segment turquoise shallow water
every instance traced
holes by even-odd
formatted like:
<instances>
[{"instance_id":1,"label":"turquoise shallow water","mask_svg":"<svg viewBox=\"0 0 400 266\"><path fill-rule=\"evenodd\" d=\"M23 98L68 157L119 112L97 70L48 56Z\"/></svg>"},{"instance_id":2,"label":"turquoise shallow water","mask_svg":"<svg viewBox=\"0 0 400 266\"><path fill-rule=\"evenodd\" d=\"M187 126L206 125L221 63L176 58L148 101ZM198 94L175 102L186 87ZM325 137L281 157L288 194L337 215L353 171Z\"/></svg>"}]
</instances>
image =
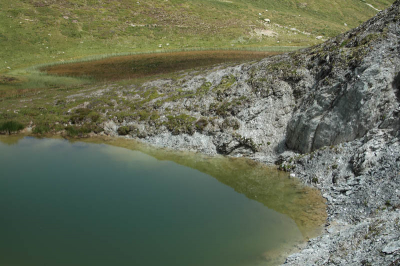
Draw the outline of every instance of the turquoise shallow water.
<instances>
[{"instance_id":1,"label":"turquoise shallow water","mask_svg":"<svg viewBox=\"0 0 400 266\"><path fill-rule=\"evenodd\" d=\"M8 145L0 142L0 265L34 266L89 265L139 265L143 266L168 265L214 265L225 266L270 265L264 255L280 246L300 241L303 237L296 224L291 218L241 194L214 178L197 170L165 160L161 161L141 152L101 144L73 143L64 140L24 138L16 144Z\"/></svg>"}]
</instances>

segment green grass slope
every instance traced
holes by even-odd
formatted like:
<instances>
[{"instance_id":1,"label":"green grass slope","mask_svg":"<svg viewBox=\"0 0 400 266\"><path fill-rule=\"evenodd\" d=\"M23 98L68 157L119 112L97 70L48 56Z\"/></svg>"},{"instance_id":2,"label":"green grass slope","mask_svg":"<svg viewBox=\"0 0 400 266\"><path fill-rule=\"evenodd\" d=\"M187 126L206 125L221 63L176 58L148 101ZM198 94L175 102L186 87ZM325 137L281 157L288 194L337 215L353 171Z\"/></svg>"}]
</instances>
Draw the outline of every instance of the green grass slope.
<instances>
[{"instance_id":1,"label":"green grass slope","mask_svg":"<svg viewBox=\"0 0 400 266\"><path fill-rule=\"evenodd\" d=\"M368 4L378 9L383 9L392 4L392 0L314 0L198 0L82 0L1 0L0 5L0 72L6 72L13 69L40 63L60 62L91 55L132 52L144 52L168 50L236 48L264 49L271 46L308 46L338 34L358 25L378 12ZM264 19L269 19L271 23L266 23ZM318 41L316 36L323 36Z\"/></svg>"}]
</instances>

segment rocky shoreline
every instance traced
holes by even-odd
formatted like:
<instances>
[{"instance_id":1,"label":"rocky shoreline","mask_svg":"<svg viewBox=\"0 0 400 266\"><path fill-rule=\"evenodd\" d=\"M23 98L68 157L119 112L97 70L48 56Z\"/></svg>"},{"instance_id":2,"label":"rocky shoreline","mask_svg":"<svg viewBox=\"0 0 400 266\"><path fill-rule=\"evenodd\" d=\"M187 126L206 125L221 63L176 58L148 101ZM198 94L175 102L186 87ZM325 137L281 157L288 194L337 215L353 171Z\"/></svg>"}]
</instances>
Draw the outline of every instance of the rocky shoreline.
<instances>
[{"instance_id":1,"label":"rocky shoreline","mask_svg":"<svg viewBox=\"0 0 400 266\"><path fill-rule=\"evenodd\" d=\"M400 111L400 1L396 1L391 7L360 26L321 45L293 53L271 57L258 62L231 67L220 67L201 73L189 73L177 80L160 80L144 84L142 89L147 90L155 89L159 95L167 95L169 91L181 90L179 96L172 101L165 101L161 98L147 102L148 106L155 106L162 123L148 120L144 121L114 118L103 124L104 132L108 135L125 135L159 147L189 150L210 154L221 154L246 157L269 164L275 163L308 185L318 188L327 200L328 218L324 234L308 242L299 252L289 256L285 265L400 265L400 149L399 145Z\"/></svg>"},{"instance_id":2,"label":"rocky shoreline","mask_svg":"<svg viewBox=\"0 0 400 266\"><path fill-rule=\"evenodd\" d=\"M308 155L300 155L291 157L282 164L292 164L292 172L305 183L316 187L321 190L323 197L327 199L327 206L328 216L325 233L321 236L311 240L303 250L299 253L289 256L286 262L287 265L400 265L400 172L400 150L398 137L393 136L384 130L372 130L364 138L330 147L323 148Z\"/></svg>"},{"instance_id":3,"label":"rocky shoreline","mask_svg":"<svg viewBox=\"0 0 400 266\"><path fill-rule=\"evenodd\" d=\"M285 265L400 265L400 144L398 136L393 136L391 130L372 129L362 138L332 146L325 146L308 154L303 154L287 151L281 154L276 161L281 169L285 169L305 184L319 189L327 202L328 217L323 234L289 251L298 253L288 254ZM209 139L200 134L188 135L173 135L167 133L159 136L142 139L144 143L154 146L168 148L176 150L187 150L199 152L211 155L216 154ZM269 163L273 157L269 156L263 157L259 154L251 159Z\"/></svg>"}]
</instances>

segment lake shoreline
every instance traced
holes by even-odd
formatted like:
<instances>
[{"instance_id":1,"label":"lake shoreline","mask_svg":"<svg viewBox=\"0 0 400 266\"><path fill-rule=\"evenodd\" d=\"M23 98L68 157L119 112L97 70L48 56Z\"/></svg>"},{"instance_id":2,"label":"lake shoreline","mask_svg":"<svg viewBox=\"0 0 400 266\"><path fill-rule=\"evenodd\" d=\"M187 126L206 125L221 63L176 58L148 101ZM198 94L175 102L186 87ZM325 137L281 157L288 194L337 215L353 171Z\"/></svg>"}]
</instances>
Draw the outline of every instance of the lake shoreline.
<instances>
[{"instance_id":1,"label":"lake shoreline","mask_svg":"<svg viewBox=\"0 0 400 266\"><path fill-rule=\"evenodd\" d=\"M309 154L301 154L287 151L279 156L272 156L266 153L255 156L238 155L241 157L263 163L268 166L276 167L290 172L293 177L299 179L304 185L317 188L327 201L327 218L322 234L292 248L287 252L285 265L308 265L315 262L319 265L325 262L339 261L344 262L343 258L350 250L356 254L353 260L365 260L373 262L377 259L393 262L397 260L400 255L397 251L387 251L391 245L396 245L396 240L400 233L399 177L400 166L397 158L400 158L399 138L391 134L390 130L373 130L362 138L329 147L324 147ZM155 145L154 138L134 140L158 148L163 148L184 151L197 152L211 156L220 155L207 148L195 149L191 143L185 150L179 142L192 143L196 136L184 135L175 136L168 134L158 139ZM351 243L358 242L358 245L349 246L345 249L337 249L338 245L344 245L351 239ZM376 158L368 158L368 164L364 161L371 149L375 150ZM377 258L368 254L371 249L385 255ZM385 165L384 172L380 168L380 164ZM385 191L377 195L376 191ZM359 170L353 171L356 166ZM127 140L132 138L122 137ZM376 182L377 178L381 182ZM331 250L335 250L333 255Z\"/></svg>"},{"instance_id":2,"label":"lake shoreline","mask_svg":"<svg viewBox=\"0 0 400 266\"><path fill-rule=\"evenodd\" d=\"M290 172L292 176L301 181L304 185L317 188L327 201L327 219L322 233L314 236L309 241L287 248L284 256L286 260L285 265L305 265L313 261L330 260L326 257L331 255L326 251L340 243L344 243L350 238L365 245L364 250L374 248L378 250L384 250L386 245L391 244L390 239L396 238L393 232L399 233L398 228L400 213L397 205L387 205L382 209L379 202L383 199L376 198L375 191L380 190L384 187L388 189L387 184L378 183L372 186L370 180L376 178L370 174L365 174L346 181L351 184L344 187L332 184L331 179L340 174L352 175L347 163L355 156L365 156L366 152L356 155L361 150L368 150L372 143L380 153L379 160L386 160L388 164L396 165L396 156L392 156L394 151L400 158L399 140L383 130L373 132L360 139L330 147L321 149L308 155L303 155L290 152L285 152L285 157L279 156L271 157L271 154L265 154L266 160L260 153L256 158L244 155L240 157L263 163L267 166L279 168L280 167L270 162L272 157L284 165L288 164L292 165ZM141 139L124 136L118 136L117 132L105 134L90 134L86 137L67 137L65 131L39 137L55 137L74 141L99 140L105 144L118 140L137 142L151 148L183 152L194 152L210 156L219 156L218 153L206 152L202 149L195 150L191 145L186 150L180 146L170 145L171 140L165 142L161 145L156 145L147 139ZM368 204L375 204L377 209L373 211L367 205L360 208L360 197L369 199ZM380 174L383 181L385 174L396 176L398 169L393 166ZM393 184L387 194L398 194L397 186ZM23 135L14 134L10 136L27 136L38 137L34 134L30 134L28 129ZM181 135L177 137L186 139L194 137L189 135ZM340 253L348 252L344 250L337 250L339 256L344 256ZM377 231L370 231L376 227L381 228ZM331 162L334 157L336 165ZM379 170L370 171L377 174ZM391 252L386 254L393 258ZM375 164L375 168L379 168L379 164ZM173 136L175 142L177 136Z\"/></svg>"},{"instance_id":3,"label":"lake shoreline","mask_svg":"<svg viewBox=\"0 0 400 266\"><path fill-rule=\"evenodd\" d=\"M190 157L201 157L196 159L195 169L202 160L209 161L209 158L234 160L237 159L241 160L246 158L238 158L226 156L222 156L217 154L210 155L192 150L176 150L164 147L155 146L139 140L125 137L111 136L103 134L92 134L86 137L67 137L64 132L59 132L52 134L40 135L34 134L30 134L28 129L21 133L15 133L8 135L0 135L0 141L6 143L15 144L20 140L26 137L38 138L59 139L73 142L81 142L89 144L104 144L131 150L136 150L152 156L159 160L168 160L191 168L195 165L187 165L186 161ZM310 217L302 216L301 220L294 218L294 221L299 225L304 238L303 240L289 245L286 244L268 252L263 253L261 257L267 261L283 261L288 255L296 252L303 247L308 239L316 237L321 234L326 217L325 200L320 203L316 205L319 210L315 209L315 214L312 212L308 213ZM322 198L318 190L314 189L307 191L308 197L315 197L314 205L319 198ZM276 165L260 164L260 166L270 168L274 171L278 171ZM255 191L250 195L244 194L250 199L262 202L254 195ZM287 175L281 171L282 179L290 180ZM212 176L221 182L225 183L206 171L205 173ZM227 185L239 192L240 190L229 184ZM309 226L307 223L307 219L312 222ZM259 162L255 162L254 166L257 166ZM178 158L186 158L182 161ZM276 208L272 207L273 210L277 211ZM288 215L284 211L282 214ZM287 216L293 218L291 214ZM265 207L271 208L270 205ZM273 198L279 198L278 196ZM321 213L323 208L323 214Z\"/></svg>"},{"instance_id":4,"label":"lake shoreline","mask_svg":"<svg viewBox=\"0 0 400 266\"><path fill-rule=\"evenodd\" d=\"M61 138L37 138L16 136L0 136L2 175L0 179L0 195L5 217L0 223L2 255L0 264L40 265L45 264L58 265L73 262L77 265L91 265L94 260L97 265L130 265L138 262L142 265L158 265L161 261L165 265L276 265L284 260L281 255L288 247L302 243L314 228L316 219L320 225L325 219L325 202L317 190L303 186L298 180L290 179L283 173L245 159L234 159L221 156L210 157L187 152L177 152L157 149L129 140L102 137L67 141ZM160 255L157 259L151 256L157 248ZM319 210L309 214L310 206ZM141 252L132 249L132 245L140 247Z\"/></svg>"}]
</instances>

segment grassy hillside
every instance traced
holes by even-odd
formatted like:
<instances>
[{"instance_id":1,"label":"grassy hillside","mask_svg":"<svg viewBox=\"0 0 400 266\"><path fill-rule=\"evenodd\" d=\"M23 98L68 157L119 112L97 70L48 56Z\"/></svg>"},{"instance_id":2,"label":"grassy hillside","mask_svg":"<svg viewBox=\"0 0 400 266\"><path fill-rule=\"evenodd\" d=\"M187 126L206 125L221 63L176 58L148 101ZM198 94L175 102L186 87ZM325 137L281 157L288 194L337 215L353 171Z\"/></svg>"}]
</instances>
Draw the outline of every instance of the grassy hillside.
<instances>
[{"instance_id":1,"label":"grassy hillside","mask_svg":"<svg viewBox=\"0 0 400 266\"><path fill-rule=\"evenodd\" d=\"M316 40L316 36L330 37L356 26L374 15L377 11L366 4L371 4L378 9L383 9L391 4L393 0L368 0L367 2L358 0L242 0L145 0L19 0L7 1L0 1L0 73L8 70L40 63L57 62L90 55L131 52L212 48L253 48L262 49L266 46L307 46L323 40ZM271 23L266 23L264 19L269 19Z\"/></svg>"},{"instance_id":2,"label":"grassy hillside","mask_svg":"<svg viewBox=\"0 0 400 266\"><path fill-rule=\"evenodd\" d=\"M72 10L76 13L91 11L94 17L102 13L85 4L79 8L64 3L65 7L57 9L53 7L31 2L18 2L22 6L33 7L27 11L35 13L35 17L25 18L18 31L9 30L2 35L12 41L4 42L0 53L9 53L4 61L16 64L8 72L0 73L0 132L15 131L24 126L34 126L33 133L41 134L66 130L71 136L101 131L101 123L108 119L122 120L126 118L147 121L158 121L160 115L157 110L163 103L196 97L201 97L210 90L211 83L206 82L194 92L186 91L181 85L160 87L169 90L164 93L151 85L142 85L145 80L156 78L168 78L169 82L183 82L192 76L204 73L202 67L208 67L210 63L219 63L232 64L244 60L264 58L263 52L225 51L214 51L142 54L133 56L107 57L95 62L82 60L73 64L55 64L60 61L92 54L101 54L93 57L99 59L103 53L153 51L162 50L157 46L161 43L161 48L178 49L172 41L175 37L183 43L193 43L193 47L180 48L197 48L195 40L204 37L201 49L214 45L218 48L224 48L224 43L238 45L230 35L222 35L231 30L234 35L241 30L233 31L233 22L220 30L218 34L208 35L195 25L185 28L175 27L172 20L164 27L139 27L147 34L129 35L125 31L138 28L124 25L125 30L114 31L113 36L109 38L103 38L94 35L107 27L87 30L83 27L76 31L81 35L69 37L63 35L61 25L70 21L73 27L80 23L71 22L72 15L66 11ZM314 32L309 36L280 28L273 21L278 19L271 16L271 25L263 25L264 29L281 30L278 37L253 38L249 37L241 45L248 48L259 48L271 44L278 51L277 41L284 42L282 36L287 36L286 44L292 44L296 38L306 38L311 43L317 39L313 36L322 34L318 31L296 26L299 30ZM231 103L219 103L210 109L212 113L224 115L233 106L241 105L247 97ZM192 117L178 116L178 120L168 118L167 128L182 127L193 122ZM227 76L221 83L215 93L218 101L224 99L216 93L222 91L236 82L233 77ZM105 20L104 25L118 24L110 18L117 17L119 8L114 11L103 11L110 16ZM272 65L268 70L290 69L290 65L277 63ZM50 18L48 14L41 16L37 13L41 10L49 12L59 12L61 17ZM33 26L35 22L38 27L37 34L29 34L23 25ZM340 29L344 23L332 15L331 23ZM237 21L246 17L244 10L248 12L259 2L253 2L251 7L242 8L244 15ZM360 3L360 10L367 6L369 11L374 9L364 3L354 1L354 6ZM39 27L43 21L47 16L48 24L45 31ZM346 52L348 62L359 52ZM86 22L81 25L102 21L86 17ZM193 17L201 12L200 5L196 13L185 12ZM164 1L165 11L174 6ZM22 22L22 15L18 15L19 19L9 18L9 20ZM189 35L189 30L199 30L198 34ZM186 69L193 69L189 73L183 72L171 73ZM148 41L148 45L142 47L142 43L136 40ZM220 36L220 43L209 40ZM212 17L204 15L204 21L210 21ZM365 49L364 45L361 41L357 49ZM113 2L114 6L102 5L112 10L117 2ZM183 8L191 3L200 3L196 1L182 4ZM38 71L42 66L49 74ZM38 66L37 64L47 62L52 64ZM35 67L21 68L25 65L36 65ZM158 36L150 35L159 29ZM167 36L164 31L176 32ZM36 43L28 41L35 39L42 40ZM306 9L312 3L306 5L298 10ZM132 43L122 42L131 38ZM332 12L344 12L342 8ZM317 28L316 18L315 23L310 25ZM330 31L333 35L334 29L333 25ZM274 13L270 7L267 12ZM348 15L350 20L356 17ZM269 82L264 77L262 82ZM172 110L167 116L177 111ZM58 7L62 4L52 3ZM223 9L226 14L229 9ZM259 20L257 12L255 19ZM171 16L163 18L170 20ZM297 64L297 59L291 62ZM300 15L299 19L307 16ZM210 2L210 6L217 4ZM330 14L325 7L326 14ZM78 20L79 16L72 19ZM257 10L253 9L252 14Z\"/></svg>"}]
</instances>

